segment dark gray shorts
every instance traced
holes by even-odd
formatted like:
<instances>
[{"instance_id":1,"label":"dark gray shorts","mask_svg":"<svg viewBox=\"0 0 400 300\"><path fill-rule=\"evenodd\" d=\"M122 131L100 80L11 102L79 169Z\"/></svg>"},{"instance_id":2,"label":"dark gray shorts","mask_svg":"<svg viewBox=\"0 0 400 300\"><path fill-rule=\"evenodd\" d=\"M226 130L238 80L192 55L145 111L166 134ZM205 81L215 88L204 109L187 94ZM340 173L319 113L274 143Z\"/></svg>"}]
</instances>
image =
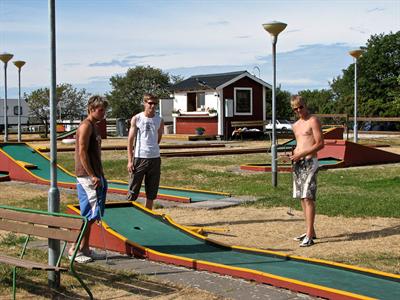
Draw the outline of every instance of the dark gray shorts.
<instances>
[{"instance_id":1,"label":"dark gray shorts","mask_svg":"<svg viewBox=\"0 0 400 300\"><path fill-rule=\"evenodd\" d=\"M150 200L154 200L157 196L159 185L160 180L161 164L161 158L134 158L134 171L130 176L128 189L127 200L134 201L138 198L143 179L145 182L145 186L146 198Z\"/></svg>"},{"instance_id":2,"label":"dark gray shorts","mask_svg":"<svg viewBox=\"0 0 400 300\"><path fill-rule=\"evenodd\" d=\"M303 159L298 161L294 163L293 168L293 198L298 198L302 199L306 198L316 200L317 182L317 176L319 164L317 158L312 158L310 159Z\"/></svg>"}]
</instances>

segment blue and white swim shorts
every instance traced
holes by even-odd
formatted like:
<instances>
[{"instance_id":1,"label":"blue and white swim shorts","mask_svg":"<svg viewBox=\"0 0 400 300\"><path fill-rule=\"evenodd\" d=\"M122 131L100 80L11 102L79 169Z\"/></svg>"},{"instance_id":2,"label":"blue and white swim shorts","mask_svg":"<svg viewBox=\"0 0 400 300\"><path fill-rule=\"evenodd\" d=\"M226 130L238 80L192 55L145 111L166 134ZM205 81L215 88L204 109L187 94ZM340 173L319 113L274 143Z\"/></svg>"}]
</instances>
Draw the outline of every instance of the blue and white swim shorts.
<instances>
[{"instance_id":1,"label":"blue and white swim shorts","mask_svg":"<svg viewBox=\"0 0 400 300\"><path fill-rule=\"evenodd\" d=\"M104 213L106 197L108 186L106 179L104 177L100 177L100 181L101 183L97 189L95 189L92 182L91 177L77 177L77 187L79 203L80 207L81 215L87 217L88 221L95 220L100 220Z\"/></svg>"}]
</instances>

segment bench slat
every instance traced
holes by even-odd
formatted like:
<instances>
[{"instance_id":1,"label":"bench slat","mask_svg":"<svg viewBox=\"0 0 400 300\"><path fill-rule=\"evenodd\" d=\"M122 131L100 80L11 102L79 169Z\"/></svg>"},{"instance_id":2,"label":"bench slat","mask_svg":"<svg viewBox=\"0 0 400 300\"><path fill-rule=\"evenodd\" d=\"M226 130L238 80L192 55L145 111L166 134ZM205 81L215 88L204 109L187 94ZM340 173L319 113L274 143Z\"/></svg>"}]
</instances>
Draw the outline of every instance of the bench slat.
<instances>
[{"instance_id":1,"label":"bench slat","mask_svg":"<svg viewBox=\"0 0 400 300\"><path fill-rule=\"evenodd\" d=\"M259 120L257 121L232 121L231 124L232 127L241 127L254 126L258 126L260 127L268 124L269 122L267 121Z\"/></svg>"},{"instance_id":2,"label":"bench slat","mask_svg":"<svg viewBox=\"0 0 400 300\"><path fill-rule=\"evenodd\" d=\"M52 228L36 226L34 224L5 220L7 219L0 219L0 229L10 231L17 233L21 233L48 238L56 239L71 242L76 242L81 231L75 230L63 230L59 228Z\"/></svg>"},{"instance_id":3,"label":"bench slat","mask_svg":"<svg viewBox=\"0 0 400 300\"><path fill-rule=\"evenodd\" d=\"M41 270L52 271L50 270L59 271L67 271L68 269L60 267L57 267L51 266L47 264L30 261L25 259L21 259L0 254L0 263L4 263L15 266L33 270Z\"/></svg>"},{"instance_id":4,"label":"bench slat","mask_svg":"<svg viewBox=\"0 0 400 300\"><path fill-rule=\"evenodd\" d=\"M25 212L16 211L5 209L0 209L0 219L3 218L11 220L29 222L43 225L54 226L65 228L80 230L82 226L83 222L81 219L77 219L60 216L53 216L41 214Z\"/></svg>"}]
</instances>

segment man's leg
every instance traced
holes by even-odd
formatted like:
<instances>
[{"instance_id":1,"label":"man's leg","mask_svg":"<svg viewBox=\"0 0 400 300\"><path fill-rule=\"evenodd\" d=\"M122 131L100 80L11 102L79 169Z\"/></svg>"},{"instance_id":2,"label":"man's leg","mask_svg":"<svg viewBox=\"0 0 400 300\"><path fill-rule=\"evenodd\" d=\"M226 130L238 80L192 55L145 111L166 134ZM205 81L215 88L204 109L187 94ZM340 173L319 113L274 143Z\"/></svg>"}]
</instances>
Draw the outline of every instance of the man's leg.
<instances>
[{"instance_id":1,"label":"man's leg","mask_svg":"<svg viewBox=\"0 0 400 300\"><path fill-rule=\"evenodd\" d=\"M145 204L146 208L148 208L148 209L152 210L153 206L154 199L146 199L146 203Z\"/></svg>"},{"instance_id":2,"label":"man's leg","mask_svg":"<svg viewBox=\"0 0 400 300\"><path fill-rule=\"evenodd\" d=\"M302 198L302 204L304 204L304 208L306 227L306 235L310 238L314 238L312 237L316 236L314 227L315 215L315 201L312 199L305 198L304 201Z\"/></svg>"},{"instance_id":3,"label":"man's leg","mask_svg":"<svg viewBox=\"0 0 400 300\"><path fill-rule=\"evenodd\" d=\"M87 229L84 236L82 238L81 242L79 246L79 252L81 252L88 256L89 250L89 241L91 226L94 221L95 220L90 220L87 225ZM70 248L68 252L69 255L71 256L75 250L77 245L74 243L72 243Z\"/></svg>"},{"instance_id":4,"label":"man's leg","mask_svg":"<svg viewBox=\"0 0 400 300\"><path fill-rule=\"evenodd\" d=\"M153 159L149 159L148 164L149 162L149 167L146 174L145 179L145 187L147 199L146 200L146 208L151 209L153 208L153 203L157 196L159 186L160 178L161 159L159 158L155 158Z\"/></svg>"},{"instance_id":5,"label":"man's leg","mask_svg":"<svg viewBox=\"0 0 400 300\"><path fill-rule=\"evenodd\" d=\"M130 176L128 188L128 192L127 199L129 201L136 201L139 195L144 176L145 176L146 168L146 164L144 160L142 159L135 159L134 164L134 171Z\"/></svg>"}]
</instances>

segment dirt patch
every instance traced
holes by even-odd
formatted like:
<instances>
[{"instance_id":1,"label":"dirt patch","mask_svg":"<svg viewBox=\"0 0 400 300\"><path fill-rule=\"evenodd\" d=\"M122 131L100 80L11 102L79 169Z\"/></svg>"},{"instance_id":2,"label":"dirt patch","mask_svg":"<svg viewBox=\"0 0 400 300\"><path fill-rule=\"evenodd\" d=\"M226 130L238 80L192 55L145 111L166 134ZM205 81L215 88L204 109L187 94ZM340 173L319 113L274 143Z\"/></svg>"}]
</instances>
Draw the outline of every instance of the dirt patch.
<instances>
[{"instance_id":1,"label":"dirt patch","mask_svg":"<svg viewBox=\"0 0 400 300\"><path fill-rule=\"evenodd\" d=\"M264 249L308 257L332 260L338 262L345 262L389 272L400 273L400 220L392 218L355 218L329 217L322 215L317 215L316 222L316 229L318 238L314 246L307 248L300 248L293 238L305 232L302 212L293 210L294 216L288 216L286 208L278 208L266 209L239 207L232 207L218 210L204 210L175 208L161 209L157 211L171 216L177 223L186 225L217 228L215 233L210 232L207 237L227 244ZM384 259L389 256L393 257L393 261Z\"/></svg>"}]
</instances>

